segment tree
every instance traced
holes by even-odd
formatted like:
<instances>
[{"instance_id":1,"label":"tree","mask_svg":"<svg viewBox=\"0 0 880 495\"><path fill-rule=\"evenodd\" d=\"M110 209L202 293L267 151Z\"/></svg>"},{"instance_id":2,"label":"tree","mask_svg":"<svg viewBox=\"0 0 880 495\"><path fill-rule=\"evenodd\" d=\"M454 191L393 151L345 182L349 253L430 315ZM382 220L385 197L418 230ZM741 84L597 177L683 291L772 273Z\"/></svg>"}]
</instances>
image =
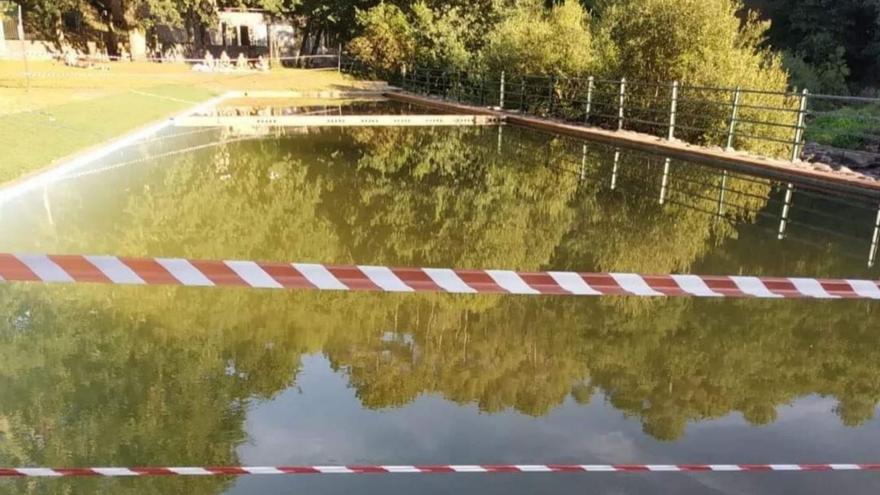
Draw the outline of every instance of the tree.
<instances>
[{"instance_id":1,"label":"tree","mask_svg":"<svg viewBox=\"0 0 880 495\"><path fill-rule=\"evenodd\" d=\"M387 75L395 73L414 59L416 51L416 44L412 26L401 9L395 5L383 3L367 11L360 11L357 15L358 21L364 32L350 43L349 48L353 55L382 74Z\"/></svg>"},{"instance_id":2,"label":"tree","mask_svg":"<svg viewBox=\"0 0 880 495\"><path fill-rule=\"evenodd\" d=\"M23 0L22 5L28 14L28 28L63 47L70 44L84 50L89 41L99 41L110 55L119 55L119 43L124 41L131 51L142 52L146 47L145 30L160 24L179 27L187 23L204 22L216 13L217 2L207 0Z\"/></svg>"},{"instance_id":3,"label":"tree","mask_svg":"<svg viewBox=\"0 0 880 495\"><path fill-rule=\"evenodd\" d=\"M611 0L600 11L597 30L608 35L613 43L613 59L604 61L606 73L642 81L678 81L723 86L748 83L753 87L767 85L777 86L786 82L785 73L780 70L779 58L760 46L769 24L759 22L753 14L746 15L744 22L738 15L743 5L737 0Z\"/></svg>"},{"instance_id":4,"label":"tree","mask_svg":"<svg viewBox=\"0 0 880 495\"><path fill-rule=\"evenodd\" d=\"M488 68L496 73L505 70L513 74L550 74L575 76L588 75L597 67L589 25L589 16L575 0L568 0L548 10L538 0L523 0L516 3L512 8L504 10L500 22L489 32L483 57Z\"/></svg>"},{"instance_id":5,"label":"tree","mask_svg":"<svg viewBox=\"0 0 880 495\"><path fill-rule=\"evenodd\" d=\"M791 85L797 88L807 89L815 93L848 94L847 80L851 73L849 68L844 58L846 50L840 45L825 61L815 63L807 61L806 55L801 52L785 52L783 60L784 65L791 75Z\"/></svg>"},{"instance_id":6,"label":"tree","mask_svg":"<svg viewBox=\"0 0 880 495\"><path fill-rule=\"evenodd\" d=\"M854 89L876 85L880 77L880 4L875 0L746 0L746 4L762 12L764 17L773 21L767 34L771 47L788 52L795 62L802 61L823 77L816 81L805 78L796 81L819 83L820 87L809 87L813 91L840 91L839 79L851 79ZM796 65L791 65L797 75L805 69ZM830 84L821 84L830 77Z\"/></svg>"},{"instance_id":7,"label":"tree","mask_svg":"<svg viewBox=\"0 0 880 495\"><path fill-rule=\"evenodd\" d=\"M603 72L608 76L618 78L623 76L634 81L666 84L675 81L699 87L731 88L741 86L763 91L784 93L788 88L788 74L782 67L781 57L763 46L768 23L759 21L756 12L742 12L741 0L608 0L601 9L596 27L598 34L611 40L609 54L603 61ZM717 94L697 89L683 92L679 107L680 123L702 131L691 132L688 138L719 145L726 126L727 109L693 102L717 99ZM740 126L740 135L759 135L783 141L792 140L790 129L783 126L794 126L794 113L743 107L742 121L769 122L774 125L757 128L751 123ZM745 107L769 107L795 109L796 100L780 95L748 93L742 102ZM735 144L737 148L774 156L788 151L788 145L740 138ZM638 94L632 92L627 96L639 107ZM656 93L657 89L651 88L647 92Z\"/></svg>"},{"instance_id":8,"label":"tree","mask_svg":"<svg viewBox=\"0 0 880 495\"><path fill-rule=\"evenodd\" d=\"M63 22L63 15L68 12L76 10L82 4L80 0L23 0L19 2L25 14L26 31L33 33L38 33L47 39L55 42L59 45L65 43L65 34Z\"/></svg>"},{"instance_id":9,"label":"tree","mask_svg":"<svg viewBox=\"0 0 880 495\"><path fill-rule=\"evenodd\" d=\"M472 69L472 60L475 47L479 45L481 33L475 29L477 22L473 12L454 6L447 6L433 9L421 1L412 5L412 21L416 50L416 63L421 66L442 68L455 71ZM490 15L488 12L481 15Z\"/></svg>"}]
</instances>

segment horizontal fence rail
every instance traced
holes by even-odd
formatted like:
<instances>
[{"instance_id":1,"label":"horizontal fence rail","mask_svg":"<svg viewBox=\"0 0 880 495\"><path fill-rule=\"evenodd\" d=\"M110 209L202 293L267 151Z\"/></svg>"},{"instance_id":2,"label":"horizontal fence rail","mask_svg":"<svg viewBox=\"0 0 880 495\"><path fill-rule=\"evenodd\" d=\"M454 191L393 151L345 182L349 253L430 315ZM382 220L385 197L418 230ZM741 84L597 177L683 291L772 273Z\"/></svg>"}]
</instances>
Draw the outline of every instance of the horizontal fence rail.
<instances>
[{"instance_id":1,"label":"horizontal fence rail","mask_svg":"<svg viewBox=\"0 0 880 495\"><path fill-rule=\"evenodd\" d=\"M406 293L425 292L459 294L488 294L586 296L626 296L649 297L679 296L703 298L758 298L867 299L880 300L880 281L846 279L782 278L741 276L645 275L626 273L520 272L506 270L468 270L441 268L394 268L382 266L347 266L306 263L260 263L252 261L213 261L172 258L138 258L107 256L0 254L0 281L59 283L90 283L128 285L178 285L196 287L246 287L262 289L302 289L328 291L365 291Z\"/></svg>"},{"instance_id":2,"label":"horizontal fence rail","mask_svg":"<svg viewBox=\"0 0 880 495\"><path fill-rule=\"evenodd\" d=\"M417 67L401 74L398 83L407 91L465 103L616 130L628 130L705 146L715 146L796 161L806 157L805 150L811 142L833 150L837 148L858 149L875 157L880 165L880 99L813 94L808 91L771 91L740 87L727 88L693 85L677 81L662 83L608 79L455 71Z\"/></svg>"}]
</instances>

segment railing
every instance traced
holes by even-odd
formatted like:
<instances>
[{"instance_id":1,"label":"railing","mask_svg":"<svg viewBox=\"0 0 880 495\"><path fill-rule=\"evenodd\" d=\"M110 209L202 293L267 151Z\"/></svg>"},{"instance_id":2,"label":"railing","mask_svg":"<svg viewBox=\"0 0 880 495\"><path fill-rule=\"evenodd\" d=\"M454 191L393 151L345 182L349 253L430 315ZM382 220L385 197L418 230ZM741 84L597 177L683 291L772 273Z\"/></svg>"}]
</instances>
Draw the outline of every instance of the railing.
<instances>
[{"instance_id":1,"label":"railing","mask_svg":"<svg viewBox=\"0 0 880 495\"><path fill-rule=\"evenodd\" d=\"M706 146L719 146L728 150L739 150L796 161L801 159L808 140L814 140L828 148L851 148L862 145L862 151L880 159L880 99L811 94L807 91L789 92L768 91L741 87L728 88L691 85L677 82L659 83L593 78L564 78L553 76L494 74L417 68L403 74L399 83L405 90L466 103L615 130L629 130ZM822 133L809 131L812 123L821 123L823 119L840 119L848 124Z\"/></svg>"}]
</instances>

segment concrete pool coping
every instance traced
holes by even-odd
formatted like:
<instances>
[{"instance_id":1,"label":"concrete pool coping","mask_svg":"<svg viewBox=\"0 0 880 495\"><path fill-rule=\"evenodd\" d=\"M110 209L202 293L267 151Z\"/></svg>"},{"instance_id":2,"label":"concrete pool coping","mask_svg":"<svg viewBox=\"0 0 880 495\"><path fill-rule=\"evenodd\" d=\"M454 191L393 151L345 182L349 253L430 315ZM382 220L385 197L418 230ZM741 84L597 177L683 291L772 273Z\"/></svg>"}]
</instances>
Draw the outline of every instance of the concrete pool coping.
<instances>
[{"instance_id":1,"label":"concrete pool coping","mask_svg":"<svg viewBox=\"0 0 880 495\"><path fill-rule=\"evenodd\" d=\"M0 185L0 206L9 201L28 192L51 183L69 173L131 145L148 138L173 125L175 119L181 118L200 112L217 105L230 97L230 93L225 93L195 105L171 116L145 125L101 143L87 147L33 172Z\"/></svg>"},{"instance_id":2,"label":"concrete pool coping","mask_svg":"<svg viewBox=\"0 0 880 495\"><path fill-rule=\"evenodd\" d=\"M864 176L819 170L803 162L795 163L753 155L743 152L731 152L686 143L676 140L669 141L658 137L631 131L613 131L573 124L557 120L522 115L517 113L476 106L398 91L388 91L385 96L392 100L425 106L431 108L470 114L481 113L498 117L509 124L545 131L661 155L665 157L685 160L722 168L735 170L776 180L784 181L832 192L842 192L880 200L880 180L874 180Z\"/></svg>"},{"instance_id":3,"label":"concrete pool coping","mask_svg":"<svg viewBox=\"0 0 880 495\"><path fill-rule=\"evenodd\" d=\"M321 99L384 98L389 89L395 89L389 86L384 86L376 89L356 90L281 91L257 90L259 91L237 90L229 91L199 103L165 118L144 125L102 142L89 146L54 161L41 168L14 179L0 184L0 205L25 193L46 185L67 174L126 147L148 138L169 127L173 126L176 120L194 115L210 108L218 106L229 100L242 99Z\"/></svg>"}]
</instances>

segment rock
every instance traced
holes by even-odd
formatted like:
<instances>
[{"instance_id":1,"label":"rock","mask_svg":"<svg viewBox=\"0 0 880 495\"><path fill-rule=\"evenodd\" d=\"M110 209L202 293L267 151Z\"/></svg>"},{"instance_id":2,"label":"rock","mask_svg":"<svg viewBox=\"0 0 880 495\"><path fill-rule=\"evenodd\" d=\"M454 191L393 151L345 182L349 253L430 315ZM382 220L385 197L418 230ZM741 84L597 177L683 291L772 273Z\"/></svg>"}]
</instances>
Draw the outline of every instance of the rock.
<instances>
[{"instance_id":1,"label":"rock","mask_svg":"<svg viewBox=\"0 0 880 495\"><path fill-rule=\"evenodd\" d=\"M836 148L815 143L807 143L804 148L803 160L814 163L825 163L834 166L845 166L852 169L863 169L880 167L880 153L865 151L858 151Z\"/></svg>"}]
</instances>

